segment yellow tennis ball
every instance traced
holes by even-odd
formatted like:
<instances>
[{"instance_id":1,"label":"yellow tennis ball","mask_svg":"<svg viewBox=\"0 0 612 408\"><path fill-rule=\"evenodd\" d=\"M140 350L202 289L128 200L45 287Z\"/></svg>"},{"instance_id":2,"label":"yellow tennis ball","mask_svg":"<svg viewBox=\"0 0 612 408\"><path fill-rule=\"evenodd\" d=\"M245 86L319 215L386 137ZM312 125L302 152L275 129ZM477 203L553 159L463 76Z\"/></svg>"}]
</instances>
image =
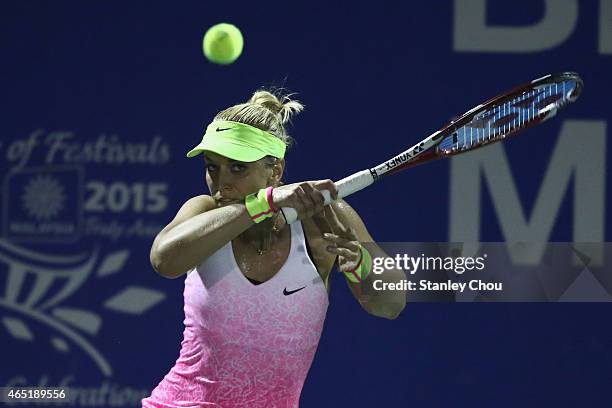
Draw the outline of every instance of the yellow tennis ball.
<instances>
[{"instance_id":1,"label":"yellow tennis ball","mask_svg":"<svg viewBox=\"0 0 612 408\"><path fill-rule=\"evenodd\" d=\"M214 63L221 64L231 64L241 55L244 43L243 37L239 29L234 25L226 23L221 23L215 25L208 29L203 38L203 52L207 59Z\"/></svg>"}]
</instances>

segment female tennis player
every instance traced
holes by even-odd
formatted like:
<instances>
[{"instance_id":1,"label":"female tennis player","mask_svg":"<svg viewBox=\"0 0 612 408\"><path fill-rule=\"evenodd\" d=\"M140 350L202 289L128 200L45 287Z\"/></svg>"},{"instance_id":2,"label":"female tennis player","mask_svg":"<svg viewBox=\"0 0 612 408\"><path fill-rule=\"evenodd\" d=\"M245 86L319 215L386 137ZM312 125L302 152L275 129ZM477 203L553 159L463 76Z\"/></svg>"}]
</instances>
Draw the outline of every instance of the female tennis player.
<instances>
[{"instance_id":1,"label":"female tennis player","mask_svg":"<svg viewBox=\"0 0 612 408\"><path fill-rule=\"evenodd\" d=\"M199 195L186 201L174 218L155 238L151 251L151 263L157 272L166 278L176 278L186 273L184 294L185 328L180 355L174 366L149 396L142 401L142 407L298 407L301 391L319 341L328 305L329 275L336 261L357 301L372 315L392 319L399 315L406 303L405 293L400 291L365 291L375 278L388 282L398 282L406 278L402 270L391 270L379 275L370 274L372 256L387 256L375 244L358 214L345 201L339 200L324 208L322 190L328 190L337 199L336 187L331 180L309 181L285 185L281 181L285 165L285 151L291 140L285 128L292 115L304 107L290 96L259 90L245 103L231 107L217 114L200 143L186 155L192 157L203 153L206 169L206 182L211 195ZM287 225L280 211L281 207L292 207L297 211L299 221ZM368 249L360 244L368 242Z\"/></svg>"}]
</instances>

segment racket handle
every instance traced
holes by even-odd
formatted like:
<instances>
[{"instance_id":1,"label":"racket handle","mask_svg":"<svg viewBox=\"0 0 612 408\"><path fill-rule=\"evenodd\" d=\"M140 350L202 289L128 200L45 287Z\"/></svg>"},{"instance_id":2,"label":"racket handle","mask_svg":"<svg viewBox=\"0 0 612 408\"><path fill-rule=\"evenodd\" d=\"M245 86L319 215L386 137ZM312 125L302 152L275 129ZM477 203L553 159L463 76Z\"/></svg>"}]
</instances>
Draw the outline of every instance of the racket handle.
<instances>
[{"instance_id":1,"label":"racket handle","mask_svg":"<svg viewBox=\"0 0 612 408\"><path fill-rule=\"evenodd\" d=\"M374 178L369 170L363 170L338 181L335 183L338 191L338 198L343 198L367 187L374 182ZM290 207L282 207L281 211L287 223L291 224L299 218L296 210ZM328 190L321 190L325 200L324 205L328 205L332 202L331 195Z\"/></svg>"}]
</instances>

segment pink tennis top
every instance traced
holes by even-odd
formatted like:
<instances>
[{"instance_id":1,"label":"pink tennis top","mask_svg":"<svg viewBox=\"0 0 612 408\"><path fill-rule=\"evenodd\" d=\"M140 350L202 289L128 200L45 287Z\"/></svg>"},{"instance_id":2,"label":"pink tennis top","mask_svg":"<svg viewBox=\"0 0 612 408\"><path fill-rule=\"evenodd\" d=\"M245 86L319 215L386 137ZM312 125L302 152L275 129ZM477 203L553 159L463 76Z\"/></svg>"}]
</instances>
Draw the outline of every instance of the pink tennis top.
<instances>
[{"instance_id":1,"label":"pink tennis top","mask_svg":"<svg viewBox=\"0 0 612 408\"><path fill-rule=\"evenodd\" d=\"M307 253L301 222L291 225L291 248L287 261L273 277L258 285L251 283L241 272L235 260L230 242L189 273L185 280L184 298L185 326L179 359L149 397L142 400L142 407L208 407L291 408L298 407L300 394L319 341L328 305L328 296L324 283Z\"/></svg>"}]
</instances>

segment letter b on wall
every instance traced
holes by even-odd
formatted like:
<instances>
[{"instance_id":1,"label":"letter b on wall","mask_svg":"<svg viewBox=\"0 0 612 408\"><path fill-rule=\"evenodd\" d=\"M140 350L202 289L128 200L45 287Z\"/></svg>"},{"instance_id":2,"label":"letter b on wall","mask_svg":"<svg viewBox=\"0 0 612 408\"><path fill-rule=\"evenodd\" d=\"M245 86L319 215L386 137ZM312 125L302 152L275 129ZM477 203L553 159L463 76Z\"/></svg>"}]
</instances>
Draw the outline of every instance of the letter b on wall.
<instances>
[{"instance_id":1,"label":"letter b on wall","mask_svg":"<svg viewBox=\"0 0 612 408\"><path fill-rule=\"evenodd\" d=\"M486 12L487 0L454 0L454 42L453 47L455 51L482 52L513 52L517 53L538 52L556 47L565 41L573 33L578 17L578 0L545 0L545 13L540 21L531 25L518 27L502 26L486 26ZM525 10L517 10L517 12L525 12Z\"/></svg>"}]
</instances>

